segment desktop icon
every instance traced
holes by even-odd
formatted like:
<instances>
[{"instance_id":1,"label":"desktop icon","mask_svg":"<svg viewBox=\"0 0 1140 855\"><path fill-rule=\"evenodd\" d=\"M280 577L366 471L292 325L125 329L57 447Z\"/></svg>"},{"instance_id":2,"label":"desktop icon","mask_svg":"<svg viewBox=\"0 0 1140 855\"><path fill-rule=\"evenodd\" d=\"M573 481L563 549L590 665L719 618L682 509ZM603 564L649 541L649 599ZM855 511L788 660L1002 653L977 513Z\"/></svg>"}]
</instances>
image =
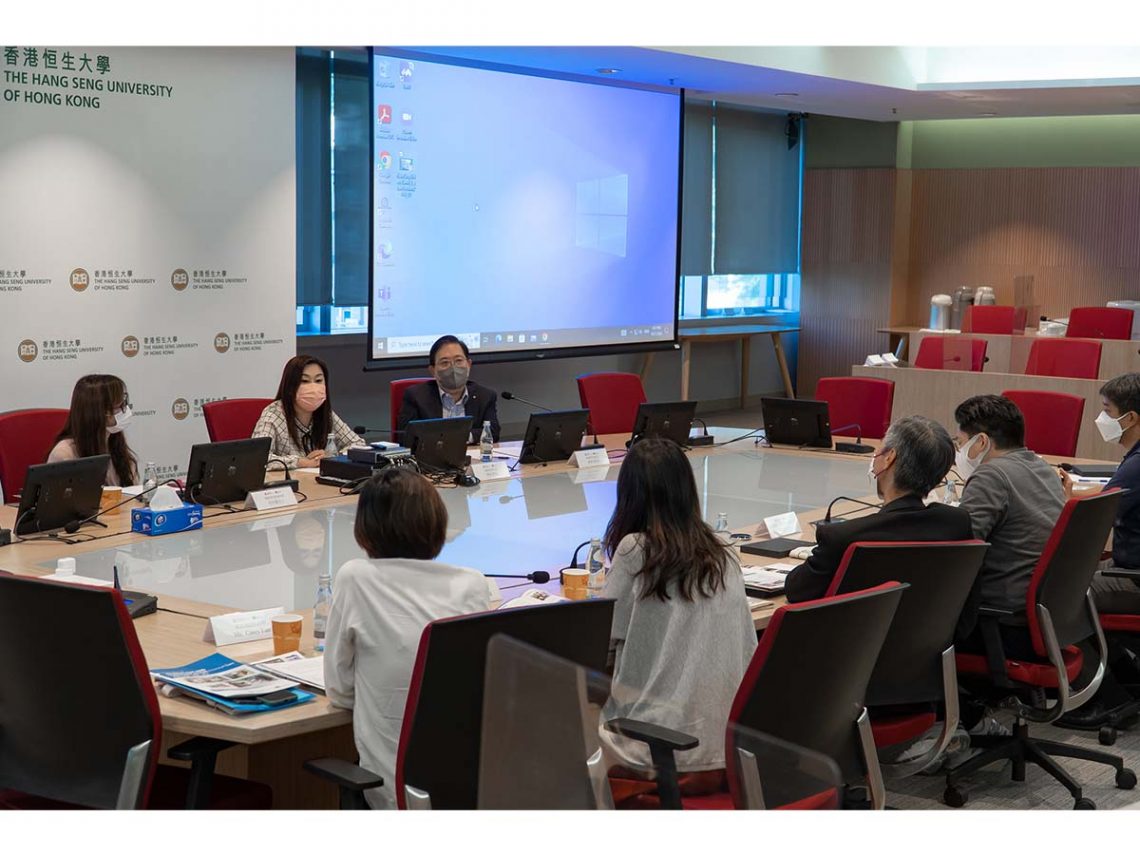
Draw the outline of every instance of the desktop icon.
<instances>
[{"instance_id":1,"label":"desktop icon","mask_svg":"<svg viewBox=\"0 0 1140 855\"><path fill-rule=\"evenodd\" d=\"M514 343L515 337L513 334L508 334L506 337L507 343Z\"/></svg>"},{"instance_id":2,"label":"desktop icon","mask_svg":"<svg viewBox=\"0 0 1140 855\"><path fill-rule=\"evenodd\" d=\"M379 246L382 259L390 259L393 253L393 247L391 241L382 241Z\"/></svg>"},{"instance_id":3,"label":"desktop icon","mask_svg":"<svg viewBox=\"0 0 1140 855\"><path fill-rule=\"evenodd\" d=\"M406 110L402 111L400 116L402 125L406 128L412 127L413 121L413 115L411 111Z\"/></svg>"},{"instance_id":4,"label":"desktop icon","mask_svg":"<svg viewBox=\"0 0 1140 855\"><path fill-rule=\"evenodd\" d=\"M390 124L392 119L392 109L391 105L385 104L378 105L378 121L382 124Z\"/></svg>"},{"instance_id":5,"label":"desktop icon","mask_svg":"<svg viewBox=\"0 0 1140 855\"><path fill-rule=\"evenodd\" d=\"M549 337L547 333L546 334L545 332L541 334L541 338L543 342L547 342Z\"/></svg>"},{"instance_id":6,"label":"desktop icon","mask_svg":"<svg viewBox=\"0 0 1140 855\"><path fill-rule=\"evenodd\" d=\"M406 85L410 84L414 71L414 62L408 61L402 61L400 69L400 77L402 82Z\"/></svg>"},{"instance_id":7,"label":"desktop icon","mask_svg":"<svg viewBox=\"0 0 1140 855\"><path fill-rule=\"evenodd\" d=\"M385 197L381 197L379 205L380 209L385 210L390 209L390 203L388 197L384 196Z\"/></svg>"},{"instance_id":8,"label":"desktop icon","mask_svg":"<svg viewBox=\"0 0 1140 855\"><path fill-rule=\"evenodd\" d=\"M389 65L387 61L378 61L376 64L377 73L379 78L388 78L389 74Z\"/></svg>"},{"instance_id":9,"label":"desktop icon","mask_svg":"<svg viewBox=\"0 0 1140 855\"><path fill-rule=\"evenodd\" d=\"M622 329L620 333L621 337L626 337L628 333L628 329Z\"/></svg>"},{"instance_id":10,"label":"desktop icon","mask_svg":"<svg viewBox=\"0 0 1140 855\"><path fill-rule=\"evenodd\" d=\"M378 160L378 165L381 170L384 171L391 169L393 160L391 153L385 150L380 152Z\"/></svg>"},{"instance_id":11,"label":"desktop icon","mask_svg":"<svg viewBox=\"0 0 1140 855\"><path fill-rule=\"evenodd\" d=\"M503 336L501 334L497 334L496 337L496 342L500 344L503 340Z\"/></svg>"},{"instance_id":12,"label":"desktop icon","mask_svg":"<svg viewBox=\"0 0 1140 855\"><path fill-rule=\"evenodd\" d=\"M530 337L530 341L533 343L537 342L537 335L535 334L531 334Z\"/></svg>"},{"instance_id":13,"label":"desktop icon","mask_svg":"<svg viewBox=\"0 0 1140 855\"><path fill-rule=\"evenodd\" d=\"M411 157L401 156L399 160L399 167L400 171L414 171L414 159Z\"/></svg>"},{"instance_id":14,"label":"desktop icon","mask_svg":"<svg viewBox=\"0 0 1140 855\"><path fill-rule=\"evenodd\" d=\"M525 333L519 333L518 336L518 342L521 343L525 343L526 339L526 337Z\"/></svg>"}]
</instances>

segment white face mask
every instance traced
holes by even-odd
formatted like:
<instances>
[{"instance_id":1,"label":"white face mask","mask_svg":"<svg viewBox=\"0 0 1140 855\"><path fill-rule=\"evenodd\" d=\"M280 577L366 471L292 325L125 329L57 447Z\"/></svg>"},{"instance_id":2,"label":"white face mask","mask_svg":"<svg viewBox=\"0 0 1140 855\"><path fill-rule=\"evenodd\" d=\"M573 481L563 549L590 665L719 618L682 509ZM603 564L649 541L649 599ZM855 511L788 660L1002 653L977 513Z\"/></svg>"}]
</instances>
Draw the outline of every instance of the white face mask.
<instances>
[{"instance_id":1,"label":"white face mask","mask_svg":"<svg viewBox=\"0 0 1140 855\"><path fill-rule=\"evenodd\" d=\"M869 462L868 473L868 477L872 485L877 485L877 479L876 474L874 471L874 464L875 456L873 455Z\"/></svg>"},{"instance_id":2,"label":"white face mask","mask_svg":"<svg viewBox=\"0 0 1140 855\"><path fill-rule=\"evenodd\" d=\"M124 407L123 411L114 413L115 424L107 428L108 434L116 434L122 432L130 422L132 417L132 410L128 407Z\"/></svg>"},{"instance_id":3,"label":"white face mask","mask_svg":"<svg viewBox=\"0 0 1140 855\"><path fill-rule=\"evenodd\" d=\"M977 469L984 461L984 453L976 459L970 459L968 452L976 443L981 434L977 434L972 438L956 452L955 459L955 467L963 482L968 481Z\"/></svg>"},{"instance_id":4,"label":"white face mask","mask_svg":"<svg viewBox=\"0 0 1140 855\"><path fill-rule=\"evenodd\" d=\"M1124 416L1115 419L1103 410L1094 421L1101 435L1106 442L1115 442L1120 439L1124 431L1119 422Z\"/></svg>"}]
</instances>

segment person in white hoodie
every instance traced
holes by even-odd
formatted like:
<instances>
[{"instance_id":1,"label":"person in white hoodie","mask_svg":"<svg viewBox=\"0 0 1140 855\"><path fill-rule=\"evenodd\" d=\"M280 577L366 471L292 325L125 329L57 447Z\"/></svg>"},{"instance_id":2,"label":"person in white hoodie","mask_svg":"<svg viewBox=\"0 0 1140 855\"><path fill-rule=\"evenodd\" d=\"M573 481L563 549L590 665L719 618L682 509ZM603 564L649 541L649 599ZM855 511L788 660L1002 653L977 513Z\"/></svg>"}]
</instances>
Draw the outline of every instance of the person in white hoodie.
<instances>
[{"instance_id":1,"label":"person in white hoodie","mask_svg":"<svg viewBox=\"0 0 1140 855\"><path fill-rule=\"evenodd\" d=\"M334 706L352 709L355 741L362 767L384 778L384 786L367 791L368 804L375 809L394 809L396 757L409 684L422 631L432 620L486 610L491 603L487 581L480 572L435 561L445 542L447 511L436 489L423 477L407 469L391 467L375 475L360 491L355 523L355 540L369 557L346 562L337 573L327 628L324 664L327 696Z\"/></svg>"}]
</instances>

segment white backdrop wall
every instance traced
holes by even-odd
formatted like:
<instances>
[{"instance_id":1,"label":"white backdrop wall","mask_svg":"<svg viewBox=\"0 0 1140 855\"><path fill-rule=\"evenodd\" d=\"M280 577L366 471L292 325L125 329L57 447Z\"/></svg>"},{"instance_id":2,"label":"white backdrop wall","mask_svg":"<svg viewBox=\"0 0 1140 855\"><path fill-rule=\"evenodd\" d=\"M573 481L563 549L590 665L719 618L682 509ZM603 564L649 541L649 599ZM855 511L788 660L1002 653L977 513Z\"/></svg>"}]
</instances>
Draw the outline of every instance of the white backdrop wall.
<instances>
[{"instance_id":1,"label":"white backdrop wall","mask_svg":"<svg viewBox=\"0 0 1140 855\"><path fill-rule=\"evenodd\" d=\"M142 465L154 460L165 477L184 474L191 444L208 440L200 405L219 398L272 396L284 362L295 353L295 197L294 52L292 48L81 48L22 46L0 57L3 90L0 102L0 411L30 407L67 407L75 380L86 373L111 373L125 379L136 417L126 434Z\"/></svg>"}]
</instances>

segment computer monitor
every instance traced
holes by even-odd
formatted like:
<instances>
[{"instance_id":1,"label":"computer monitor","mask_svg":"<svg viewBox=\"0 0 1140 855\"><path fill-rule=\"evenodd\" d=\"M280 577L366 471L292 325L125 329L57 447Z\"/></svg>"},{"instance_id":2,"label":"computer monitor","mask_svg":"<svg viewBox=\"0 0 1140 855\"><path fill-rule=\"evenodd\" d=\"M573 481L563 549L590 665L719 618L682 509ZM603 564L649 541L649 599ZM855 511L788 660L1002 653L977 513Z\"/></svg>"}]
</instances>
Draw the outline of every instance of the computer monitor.
<instances>
[{"instance_id":1,"label":"computer monitor","mask_svg":"<svg viewBox=\"0 0 1140 855\"><path fill-rule=\"evenodd\" d=\"M806 447L831 449L832 445L828 404L824 401L778 398L760 398L766 438L770 444L785 444Z\"/></svg>"},{"instance_id":2,"label":"computer monitor","mask_svg":"<svg viewBox=\"0 0 1140 855\"><path fill-rule=\"evenodd\" d=\"M680 401L676 402L652 403L640 403L636 416L632 435L629 445L647 437L661 437L670 439L683 447L689 445L689 436L696 409L696 401Z\"/></svg>"},{"instance_id":3,"label":"computer monitor","mask_svg":"<svg viewBox=\"0 0 1140 855\"><path fill-rule=\"evenodd\" d=\"M72 522L83 520L95 514L99 509L105 479L110 461L110 455L97 455L78 459L29 466L17 513L15 535L20 536L59 529Z\"/></svg>"},{"instance_id":4,"label":"computer monitor","mask_svg":"<svg viewBox=\"0 0 1140 855\"><path fill-rule=\"evenodd\" d=\"M586 431L589 415L589 409L574 409L530 414L520 454L520 463L544 463L569 459L573 453L581 449L583 437Z\"/></svg>"},{"instance_id":5,"label":"computer monitor","mask_svg":"<svg viewBox=\"0 0 1140 855\"><path fill-rule=\"evenodd\" d=\"M429 472L451 472L465 470L467 463L466 450L474 418L468 416L461 417L417 420L409 422L403 436L404 443L421 468Z\"/></svg>"},{"instance_id":6,"label":"computer monitor","mask_svg":"<svg viewBox=\"0 0 1140 855\"><path fill-rule=\"evenodd\" d=\"M244 502L250 492L263 488L271 444L269 436L246 439L192 445L183 497L185 501L208 505Z\"/></svg>"}]
</instances>

